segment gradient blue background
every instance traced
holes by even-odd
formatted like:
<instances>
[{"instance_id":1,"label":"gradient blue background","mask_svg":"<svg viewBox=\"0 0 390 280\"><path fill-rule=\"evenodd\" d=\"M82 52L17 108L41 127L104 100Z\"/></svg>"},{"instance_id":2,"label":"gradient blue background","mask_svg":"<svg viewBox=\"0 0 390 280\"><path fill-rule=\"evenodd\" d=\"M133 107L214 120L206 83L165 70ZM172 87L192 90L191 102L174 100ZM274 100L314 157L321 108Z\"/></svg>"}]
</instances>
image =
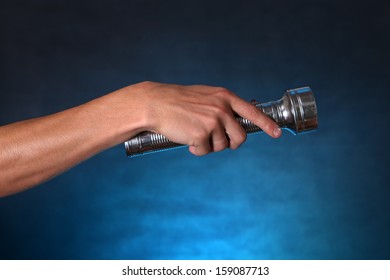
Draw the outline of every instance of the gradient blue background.
<instances>
[{"instance_id":1,"label":"gradient blue background","mask_svg":"<svg viewBox=\"0 0 390 280\"><path fill-rule=\"evenodd\" d=\"M279 99L286 89L307 85L311 86L317 97L320 129L315 133L294 137L286 132L282 138L275 141L264 135L254 135L237 151L225 151L203 157L194 157L184 149L127 160L122 145L105 151L68 172L32 190L0 200L0 259L390 259L389 118L389 50L390 10L387 1L312 1L307 0L285 1L187 1L169 0L161 1L13 0L0 3L0 125L52 113L77 105L126 85L146 80L185 84L207 84L227 87L245 99L265 101Z\"/></svg>"}]
</instances>

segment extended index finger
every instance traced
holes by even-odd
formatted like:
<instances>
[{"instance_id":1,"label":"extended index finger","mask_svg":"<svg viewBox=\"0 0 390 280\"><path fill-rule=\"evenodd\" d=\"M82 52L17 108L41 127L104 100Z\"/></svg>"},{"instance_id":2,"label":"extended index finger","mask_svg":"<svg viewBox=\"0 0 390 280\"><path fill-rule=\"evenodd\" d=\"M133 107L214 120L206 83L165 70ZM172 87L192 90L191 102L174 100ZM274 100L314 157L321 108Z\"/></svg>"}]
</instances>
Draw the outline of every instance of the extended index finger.
<instances>
[{"instance_id":1,"label":"extended index finger","mask_svg":"<svg viewBox=\"0 0 390 280\"><path fill-rule=\"evenodd\" d=\"M231 96L230 103L233 111L243 118L247 119L262 129L266 133L273 138L277 138L281 136L281 130L277 124L269 117L265 114L258 108L254 105L248 102L233 94Z\"/></svg>"}]
</instances>

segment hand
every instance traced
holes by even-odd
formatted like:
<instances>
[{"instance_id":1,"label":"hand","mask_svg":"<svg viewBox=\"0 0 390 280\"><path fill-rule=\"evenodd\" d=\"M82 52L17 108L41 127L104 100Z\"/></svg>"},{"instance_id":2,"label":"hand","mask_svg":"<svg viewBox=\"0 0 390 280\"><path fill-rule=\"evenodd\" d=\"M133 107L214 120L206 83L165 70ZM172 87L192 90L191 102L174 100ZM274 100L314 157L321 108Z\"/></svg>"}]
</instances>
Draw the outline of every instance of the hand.
<instances>
[{"instance_id":1,"label":"hand","mask_svg":"<svg viewBox=\"0 0 390 280\"><path fill-rule=\"evenodd\" d=\"M142 82L143 94L148 100L145 106L147 122L147 130L162 134L172 141L178 143L188 145L190 152L196 155L202 155L223 150L226 148L236 149L246 140L246 132L235 119L235 114L247 119L261 128L266 133L272 137L276 138L281 135L281 131L277 124L268 117L260 110L255 106L243 100L225 88L206 86L201 85L189 86L172 85L149 82Z\"/></svg>"}]
</instances>

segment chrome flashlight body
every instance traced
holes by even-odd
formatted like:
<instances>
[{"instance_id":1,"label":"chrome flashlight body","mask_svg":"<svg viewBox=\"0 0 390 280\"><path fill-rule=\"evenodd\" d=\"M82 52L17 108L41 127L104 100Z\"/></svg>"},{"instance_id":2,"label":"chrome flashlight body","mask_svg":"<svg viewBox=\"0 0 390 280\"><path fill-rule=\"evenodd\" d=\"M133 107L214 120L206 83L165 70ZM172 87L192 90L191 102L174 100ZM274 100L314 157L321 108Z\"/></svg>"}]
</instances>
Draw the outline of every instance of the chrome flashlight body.
<instances>
[{"instance_id":1,"label":"chrome flashlight body","mask_svg":"<svg viewBox=\"0 0 390 280\"><path fill-rule=\"evenodd\" d=\"M299 88L287 90L280 100L264 103L252 103L258 108L262 110L265 114L276 122L282 129L287 130L296 135L316 130L318 126L317 108L313 92L309 87L303 87ZM138 156L151 153L173 149L184 146L184 145L172 142L163 135L151 132L142 132L135 137L129 140L124 143L127 156L132 157ZM259 127L255 125L247 119L237 116L236 119L245 130L247 134L251 134L262 131Z\"/></svg>"}]
</instances>

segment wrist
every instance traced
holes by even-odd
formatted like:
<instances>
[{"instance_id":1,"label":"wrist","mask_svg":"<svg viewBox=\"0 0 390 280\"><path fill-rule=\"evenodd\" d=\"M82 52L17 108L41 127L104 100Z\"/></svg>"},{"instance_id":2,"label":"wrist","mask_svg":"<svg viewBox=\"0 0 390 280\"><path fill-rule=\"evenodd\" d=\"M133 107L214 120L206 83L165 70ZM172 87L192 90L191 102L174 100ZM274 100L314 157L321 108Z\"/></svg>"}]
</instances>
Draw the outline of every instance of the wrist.
<instances>
[{"instance_id":1,"label":"wrist","mask_svg":"<svg viewBox=\"0 0 390 280\"><path fill-rule=\"evenodd\" d=\"M91 127L95 127L95 135L100 135L103 141L103 145L107 148L121 143L133 137L139 133L146 130L148 126L147 115L147 97L144 93L143 85L141 83L122 88L94 100L83 105L84 106L83 111L88 113Z\"/></svg>"}]
</instances>

